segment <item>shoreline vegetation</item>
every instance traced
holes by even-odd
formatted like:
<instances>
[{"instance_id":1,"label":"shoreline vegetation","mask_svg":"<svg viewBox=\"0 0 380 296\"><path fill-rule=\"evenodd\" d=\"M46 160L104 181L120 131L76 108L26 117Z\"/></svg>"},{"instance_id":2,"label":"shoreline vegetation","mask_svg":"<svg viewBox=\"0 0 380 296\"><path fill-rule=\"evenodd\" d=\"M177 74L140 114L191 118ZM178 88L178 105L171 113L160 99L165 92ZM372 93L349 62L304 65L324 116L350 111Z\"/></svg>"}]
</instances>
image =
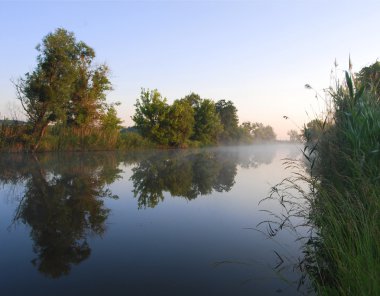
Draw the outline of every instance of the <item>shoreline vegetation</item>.
<instances>
[{"instance_id":1,"label":"shoreline vegetation","mask_svg":"<svg viewBox=\"0 0 380 296\"><path fill-rule=\"evenodd\" d=\"M321 116L311 121L304 127L303 134L305 142L304 154L305 160L300 163L294 160L286 160L285 165L292 170L292 175L273 187L268 199L277 199L288 213L269 223L271 231L270 236L274 236L281 229L285 227L295 230L307 226L310 230L303 249L304 256L297 265L299 269L309 276L315 293L319 295L380 295L380 148L380 61L362 69L357 73L352 73L350 60L350 70L344 72L344 77L339 76L340 71L335 71L335 84L326 89L324 96L317 95L325 101L325 111ZM295 225L289 222L300 217L305 222L300 225ZM308 83L305 88L312 89Z\"/></svg>"},{"instance_id":2,"label":"shoreline vegetation","mask_svg":"<svg viewBox=\"0 0 380 296\"><path fill-rule=\"evenodd\" d=\"M123 150L145 148L186 148L223 145L250 144L256 142L274 141L276 136L271 126L256 122L243 122L240 126L236 108L233 102L224 100L215 101L211 99L201 98L198 94L192 93L170 104L157 90L142 89L140 96L135 105L135 113L132 117L135 126L127 128L121 126L122 121L118 116L115 108L119 103L106 103L106 94L112 90L108 65L95 63L95 51L85 43L77 40L72 32L60 28L45 36L42 41L36 48L38 52L36 68L14 82L18 100L22 107L26 120L10 119L5 118L0 121L0 152L88 151L105 150Z\"/></svg>"}]
</instances>

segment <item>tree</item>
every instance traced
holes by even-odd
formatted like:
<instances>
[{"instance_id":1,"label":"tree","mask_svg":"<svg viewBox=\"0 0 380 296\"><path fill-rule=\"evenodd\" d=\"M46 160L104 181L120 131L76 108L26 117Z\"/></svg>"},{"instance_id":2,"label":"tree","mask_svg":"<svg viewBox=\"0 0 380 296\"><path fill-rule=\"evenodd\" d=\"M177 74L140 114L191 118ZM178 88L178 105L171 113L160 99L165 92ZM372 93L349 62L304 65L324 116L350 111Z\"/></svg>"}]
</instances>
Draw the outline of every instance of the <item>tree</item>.
<instances>
[{"instance_id":1,"label":"tree","mask_svg":"<svg viewBox=\"0 0 380 296\"><path fill-rule=\"evenodd\" d=\"M109 108L105 102L107 91L112 90L111 84L107 76L109 72L107 65L101 65L97 67L92 67L92 59L96 56L92 55L85 57L85 53L81 54L78 72L74 87L73 93L67 107L67 123L72 126L84 128L92 127L98 123L98 121L102 116L105 111L109 111Z\"/></svg>"},{"instance_id":2,"label":"tree","mask_svg":"<svg viewBox=\"0 0 380 296\"><path fill-rule=\"evenodd\" d=\"M198 108L202 100L200 96L197 94L193 92L183 98L181 99L188 102L193 109Z\"/></svg>"},{"instance_id":3,"label":"tree","mask_svg":"<svg viewBox=\"0 0 380 296\"><path fill-rule=\"evenodd\" d=\"M219 115L223 126L222 140L226 141L235 140L237 140L236 139L238 135L238 121L237 110L232 101L219 100L215 105L216 111Z\"/></svg>"},{"instance_id":4,"label":"tree","mask_svg":"<svg viewBox=\"0 0 380 296\"><path fill-rule=\"evenodd\" d=\"M215 103L211 100L207 99L202 99L195 107L195 112L194 117L195 121L194 128L194 133L192 137L193 140L199 141L204 144L215 144L219 135L223 131L223 127L219 116L216 111L215 107Z\"/></svg>"},{"instance_id":5,"label":"tree","mask_svg":"<svg viewBox=\"0 0 380 296\"><path fill-rule=\"evenodd\" d=\"M379 97L380 93L380 62L376 61L375 63L367 67L362 68L359 73L355 74L359 82L359 85L364 87L370 90L374 93L376 97Z\"/></svg>"},{"instance_id":6,"label":"tree","mask_svg":"<svg viewBox=\"0 0 380 296\"><path fill-rule=\"evenodd\" d=\"M194 111L191 106L187 101L181 100L177 100L170 106L167 119L168 120L167 127L167 136L169 145L174 146L183 146L190 137L193 132L194 120Z\"/></svg>"},{"instance_id":7,"label":"tree","mask_svg":"<svg viewBox=\"0 0 380 296\"><path fill-rule=\"evenodd\" d=\"M168 139L166 138L167 128L168 123L167 120L167 115L170 109L168 104L166 102L166 98L162 99L161 94L156 90L149 91L142 88L140 96L135 105L135 113L132 118L136 125L136 127L144 137L146 137L155 142L164 145L168 144Z\"/></svg>"},{"instance_id":8,"label":"tree","mask_svg":"<svg viewBox=\"0 0 380 296\"><path fill-rule=\"evenodd\" d=\"M289 130L287 133L287 134L289 137L290 142L301 142L302 140L302 134L300 134L295 130Z\"/></svg>"},{"instance_id":9,"label":"tree","mask_svg":"<svg viewBox=\"0 0 380 296\"><path fill-rule=\"evenodd\" d=\"M93 66L93 60L95 56L94 50L83 42L77 42L73 33L60 28L42 38L42 43L35 47L39 53L37 57L37 66L33 72L28 73L15 84L19 99L28 119L31 129L31 138L35 139L32 145L32 151L36 150L50 123L75 124L79 126L93 124L104 110L105 92L111 89L111 84L107 77L108 69L106 65Z\"/></svg>"},{"instance_id":10,"label":"tree","mask_svg":"<svg viewBox=\"0 0 380 296\"><path fill-rule=\"evenodd\" d=\"M214 101L207 99L203 99L197 94L193 92L182 99L186 101L190 104L194 111L194 130L191 139L200 142L204 144L214 144L217 142L219 135L223 132L223 127L220 116L218 115Z\"/></svg>"},{"instance_id":11,"label":"tree","mask_svg":"<svg viewBox=\"0 0 380 296\"><path fill-rule=\"evenodd\" d=\"M304 127L302 131L302 136L305 141L310 144L316 144L321 137L323 133L324 125L323 121L319 119L314 119L307 123Z\"/></svg>"},{"instance_id":12,"label":"tree","mask_svg":"<svg viewBox=\"0 0 380 296\"><path fill-rule=\"evenodd\" d=\"M243 121L242 126L246 131L250 133L255 141L272 141L276 139L276 135L273 130L273 128L269 125L265 126L261 123L257 122L256 123L250 122L244 122Z\"/></svg>"},{"instance_id":13,"label":"tree","mask_svg":"<svg viewBox=\"0 0 380 296\"><path fill-rule=\"evenodd\" d=\"M104 134L104 138L106 139L108 145L110 145L114 146L117 142L120 131L121 127L122 129L121 123L122 123L121 119L117 117L117 113L115 108L114 105L111 105L107 107L107 111L103 114L102 114L100 119L101 129Z\"/></svg>"}]
</instances>

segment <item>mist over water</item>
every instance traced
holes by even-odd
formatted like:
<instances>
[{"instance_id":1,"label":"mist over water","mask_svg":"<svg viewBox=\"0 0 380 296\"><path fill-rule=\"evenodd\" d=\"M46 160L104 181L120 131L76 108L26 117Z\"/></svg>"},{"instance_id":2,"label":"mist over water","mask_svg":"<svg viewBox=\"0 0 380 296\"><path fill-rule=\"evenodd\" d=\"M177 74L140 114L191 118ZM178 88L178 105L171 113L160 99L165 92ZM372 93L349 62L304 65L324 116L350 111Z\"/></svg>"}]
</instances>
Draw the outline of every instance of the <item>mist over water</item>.
<instances>
[{"instance_id":1,"label":"mist over water","mask_svg":"<svg viewBox=\"0 0 380 296\"><path fill-rule=\"evenodd\" d=\"M281 279L274 271L277 261L273 251L281 252L296 260L300 255L299 245L291 234L285 232L271 241L265 235L252 229L259 223L269 219L268 213L260 210L280 211L280 205L270 202L258 206L259 201L267 196L270 188L289 174L282 166L282 158L297 158L301 155L299 146L287 144L263 145L201 149L152 151L121 153L115 152L38 154L34 157L24 154L0 155L0 272L0 284L5 295L126 295L279 295L293 295L297 293L297 284L291 284L300 276L289 267L284 269L282 274L287 280Z\"/></svg>"}]
</instances>

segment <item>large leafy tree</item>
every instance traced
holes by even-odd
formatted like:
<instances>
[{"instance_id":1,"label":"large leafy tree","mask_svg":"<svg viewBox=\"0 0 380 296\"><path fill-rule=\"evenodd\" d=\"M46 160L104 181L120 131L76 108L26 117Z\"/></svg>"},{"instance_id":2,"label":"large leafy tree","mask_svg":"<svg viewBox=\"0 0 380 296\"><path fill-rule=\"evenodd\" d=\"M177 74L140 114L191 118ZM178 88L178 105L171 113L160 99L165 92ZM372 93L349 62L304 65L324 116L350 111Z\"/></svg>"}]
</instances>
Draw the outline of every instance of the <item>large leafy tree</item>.
<instances>
[{"instance_id":1,"label":"large leafy tree","mask_svg":"<svg viewBox=\"0 0 380 296\"><path fill-rule=\"evenodd\" d=\"M18 80L16 86L18 97L26 114L31 127L32 149L36 150L49 124L53 122L67 124L75 124L79 126L88 126L95 123L104 109L105 92L111 89L111 85L108 79L108 69L106 65L94 66L93 61L95 57L95 51L83 42L78 42L72 32L59 28L43 38L42 43L35 47L39 53L37 57L37 65L34 70Z\"/></svg>"}]
</instances>

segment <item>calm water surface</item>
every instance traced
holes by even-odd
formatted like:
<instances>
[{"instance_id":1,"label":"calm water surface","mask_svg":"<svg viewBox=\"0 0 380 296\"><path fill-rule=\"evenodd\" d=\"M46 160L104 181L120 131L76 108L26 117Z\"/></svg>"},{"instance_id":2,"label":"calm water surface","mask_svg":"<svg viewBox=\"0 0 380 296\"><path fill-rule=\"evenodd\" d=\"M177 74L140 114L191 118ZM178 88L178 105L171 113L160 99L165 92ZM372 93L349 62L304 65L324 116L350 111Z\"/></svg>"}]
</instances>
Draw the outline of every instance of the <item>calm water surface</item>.
<instances>
[{"instance_id":1,"label":"calm water surface","mask_svg":"<svg viewBox=\"0 0 380 296\"><path fill-rule=\"evenodd\" d=\"M261 210L280 211L277 203L258 204L268 193L271 187L289 174L282 166L282 158L299 156L299 146L282 144L278 145L261 145L235 148L127 153L85 153L39 154L35 157L17 154L0 156L0 279L1 295L296 295L299 275L290 264L284 266L280 275L275 269L279 261L274 251L296 260L300 255L299 247L290 233L285 232L273 240L258 231L252 230L259 223L270 218L268 213Z\"/></svg>"}]
</instances>

